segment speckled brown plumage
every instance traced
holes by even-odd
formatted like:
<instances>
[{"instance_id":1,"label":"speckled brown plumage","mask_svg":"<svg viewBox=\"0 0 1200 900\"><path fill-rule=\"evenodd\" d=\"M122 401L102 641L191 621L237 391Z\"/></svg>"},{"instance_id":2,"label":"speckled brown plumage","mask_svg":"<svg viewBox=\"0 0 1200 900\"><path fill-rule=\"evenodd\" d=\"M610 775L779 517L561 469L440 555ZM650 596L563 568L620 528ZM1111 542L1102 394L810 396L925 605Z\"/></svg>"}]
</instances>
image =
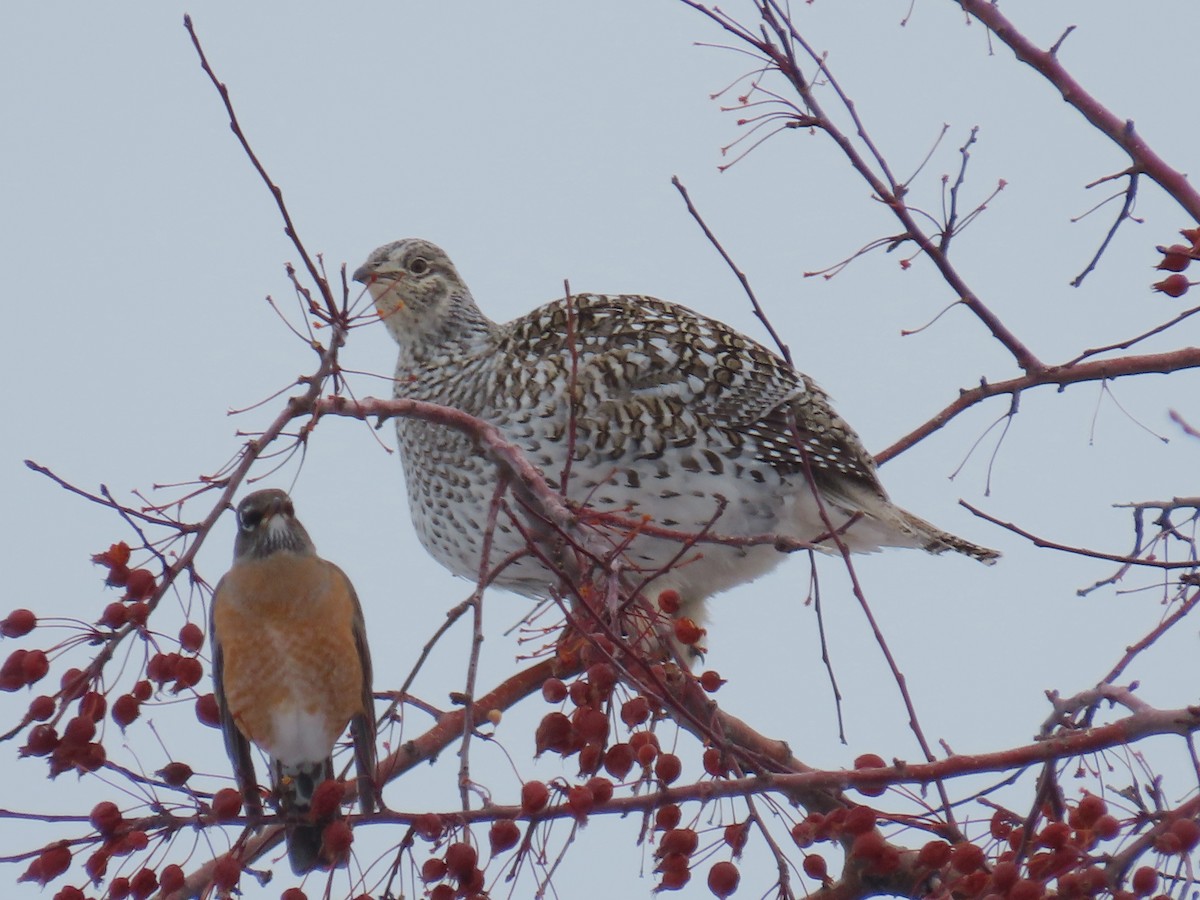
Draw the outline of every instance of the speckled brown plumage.
<instances>
[{"instance_id":1,"label":"speckled brown plumage","mask_svg":"<svg viewBox=\"0 0 1200 900\"><path fill-rule=\"evenodd\" d=\"M887 546L920 547L936 554L950 549L990 563L998 554L942 531L891 503L877 476L875 463L853 430L834 412L824 391L777 355L725 325L680 306L645 296L581 294L546 305L509 323L498 324L485 317L445 252L425 240L407 239L377 248L353 276L368 288L399 349L395 394L458 408L492 423L558 486L573 448L567 497L596 510L642 516L665 528L695 532L707 526L724 535L778 534L805 541L827 534L820 506L837 528L847 524L841 539L855 552ZM404 417L396 425L413 520L424 545L438 561L461 576L477 578L483 533L496 475L462 435ZM687 614L699 619L703 599L771 569L784 556L771 547L707 546L695 548L650 587L679 589ZM530 596L547 596L556 576L533 556L524 556L501 574L497 583ZM679 542L642 534L623 552L627 566L654 573L679 553ZM495 534L492 563L525 546L524 537L502 521Z\"/></svg>"}]
</instances>

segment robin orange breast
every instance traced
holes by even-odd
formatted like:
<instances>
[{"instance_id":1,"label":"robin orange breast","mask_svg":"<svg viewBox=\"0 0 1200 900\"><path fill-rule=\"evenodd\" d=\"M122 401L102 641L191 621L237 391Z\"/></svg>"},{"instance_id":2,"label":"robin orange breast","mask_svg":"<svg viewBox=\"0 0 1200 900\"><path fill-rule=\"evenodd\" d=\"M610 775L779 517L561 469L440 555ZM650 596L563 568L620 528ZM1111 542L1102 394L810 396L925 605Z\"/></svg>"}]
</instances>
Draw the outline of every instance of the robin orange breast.
<instances>
[{"instance_id":1,"label":"robin orange breast","mask_svg":"<svg viewBox=\"0 0 1200 900\"><path fill-rule=\"evenodd\" d=\"M269 489L247 495L237 507L238 532L232 569L219 582L212 602L211 625L215 690L226 748L250 813L262 812L249 744L253 743L269 757L273 792L285 822L290 865L297 874L340 862L322 849L322 833L329 819L315 820L310 809L316 786L333 777L332 749L349 724L356 754L360 808L367 813L374 809L375 732L370 658L361 608L352 584L340 568L316 555L314 545L295 515L292 501L284 491Z\"/></svg>"}]
</instances>

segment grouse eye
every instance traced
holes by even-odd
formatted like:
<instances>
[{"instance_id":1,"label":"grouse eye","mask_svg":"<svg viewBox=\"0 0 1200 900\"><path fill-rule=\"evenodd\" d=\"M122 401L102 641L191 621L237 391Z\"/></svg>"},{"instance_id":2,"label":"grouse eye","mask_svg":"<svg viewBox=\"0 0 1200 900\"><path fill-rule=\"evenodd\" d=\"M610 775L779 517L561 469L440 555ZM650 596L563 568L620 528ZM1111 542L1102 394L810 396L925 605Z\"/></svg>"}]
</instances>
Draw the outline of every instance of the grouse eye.
<instances>
[{"instance_id":1,"label":"grouse eye","mask_svg":"<svg viewBox=\"0 0 1200 900\"><path fill-rule=\"evenodd\" d=\"M243 531L251 532L261 523L263 512L257 509L250 508L241 511L239 518L239 525Z\"/></svg>"},{"instance_id":2,"label":"grouse eye","mask_svg":"<svg viewBox=\"0 0 1200 900\"><path fill-rule=\"evenodd\" d=\"M408 270L411 274L420 276L427 273L430 268L429 262L424 257L416 257L408 263Z\"/></svg>"}]
</instances>

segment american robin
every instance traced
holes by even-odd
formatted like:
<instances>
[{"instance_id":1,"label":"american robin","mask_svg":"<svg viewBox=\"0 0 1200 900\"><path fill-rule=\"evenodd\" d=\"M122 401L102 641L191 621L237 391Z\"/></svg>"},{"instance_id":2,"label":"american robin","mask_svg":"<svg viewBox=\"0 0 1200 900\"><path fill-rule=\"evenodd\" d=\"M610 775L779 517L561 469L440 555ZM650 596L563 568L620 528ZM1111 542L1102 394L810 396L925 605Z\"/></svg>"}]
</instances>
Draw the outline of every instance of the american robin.
<instances>
[{"instance_id":1,"label":"american robin","mask_svg":"<svg viewBox=\"0 0 1200 900\"><path fill-rule=\"evenodd\" d=\"M272 788L280 811L287 817L286 834L290 864L297 874L338 862L322 852L322 833L330 818L314 821L310 809L315 788L334 775L331 753L349 723L355 750L361 811L374 811L376 795L372 776L376 756L370 657L361 608L352 584L340 568L318 556L309 535L296 517L288 494L272 488L250 494L239 503L233 566L217 585L211 611L214 686L226 748L249 812L254 816L262 811L249 743L253 743L269 757Z\"/></svg>"}]
</instances>

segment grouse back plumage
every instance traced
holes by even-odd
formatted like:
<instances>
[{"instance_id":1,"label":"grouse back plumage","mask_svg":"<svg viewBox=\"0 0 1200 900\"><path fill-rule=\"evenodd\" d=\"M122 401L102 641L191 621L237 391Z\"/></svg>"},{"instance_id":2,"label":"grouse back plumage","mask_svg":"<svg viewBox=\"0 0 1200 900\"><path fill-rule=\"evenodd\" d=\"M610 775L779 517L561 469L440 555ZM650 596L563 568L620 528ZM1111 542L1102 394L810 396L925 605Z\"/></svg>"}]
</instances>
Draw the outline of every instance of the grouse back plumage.
<instances>
[{"instance_id":1,"label":"grouse back plumage","mask_svg":"<svg viewBox=\"0 0 1200 900\"><path fill-rule=\"evenodd\" d=\"M776 354L722 323L675 304L645 296L581 294L555 301L504 325L484 317L446 253L426 240L406 239L377 248L353 277L366 284L399 349L395 395L455 407L493 424L538 467L552 486L562 490L576 504L693 535L706 528L725 536L779 535L803 541L829 536L821 508L852 551L873 551L885 546L916 547L935 553L951 550L991 563L999 554L951 535L892 504L878 479L874 461L852 429L834 412L824 391ZM397 430L413 520L423 545L444 566L468 579L478 577L482 537L497 481L493 465L478 457L465 436L415 419L399 418ZM652 593L674 587L685 603L681 613L699 620L705 598L766 572L784 557L775 547L708 544L691 548L650 586ZM546 597L558 578L537 556L516 558L499 576L496 583L529 596ZM649 575L660 571L680 555L680 541L639 533L624 551L624 563ZM500 521L493 539L491 565L525 548L526 540L511 523ZM625 536L615 529L614 546Z\"/></svg>"}]
</instances>

